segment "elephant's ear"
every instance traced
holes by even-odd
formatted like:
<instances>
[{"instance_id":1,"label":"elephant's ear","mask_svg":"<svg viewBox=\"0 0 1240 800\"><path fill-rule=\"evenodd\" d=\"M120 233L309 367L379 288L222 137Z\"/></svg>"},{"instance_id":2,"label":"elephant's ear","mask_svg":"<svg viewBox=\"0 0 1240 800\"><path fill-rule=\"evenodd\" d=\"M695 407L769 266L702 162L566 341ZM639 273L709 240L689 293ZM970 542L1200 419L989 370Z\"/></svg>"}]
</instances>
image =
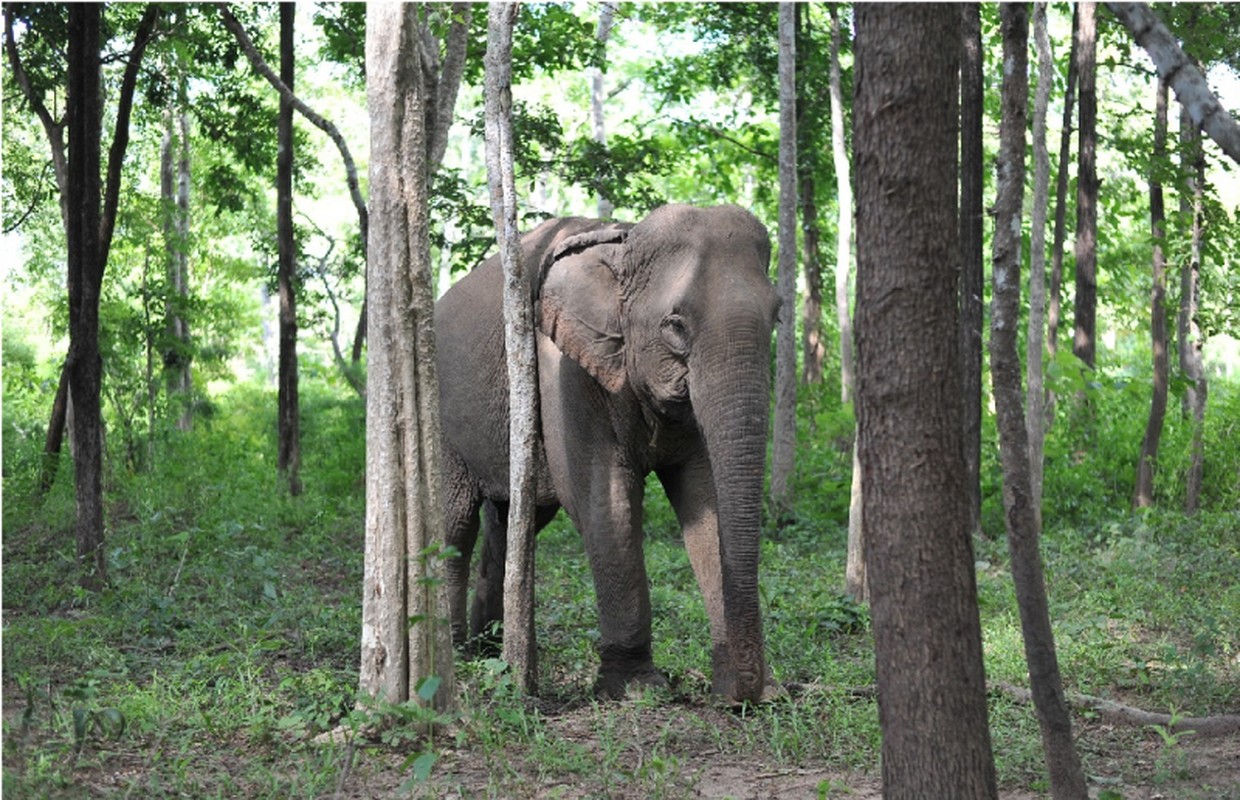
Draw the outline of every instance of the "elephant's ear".
<instances>
[{"instance_id":1,"label":"elephant's ear","mask_svg":"<svg viewBox=\"0 0 1240 800\"><path fill-rule=\"evenodd\" d=\"M624 230L592 232L569 238L558 247L545 264L538 313L538 327L568 356L577 362L607 390L614 393L623 387L626 381L624 343L620 320L620 285L615 273L622 254Z\"/></svg>"}]
</instances>

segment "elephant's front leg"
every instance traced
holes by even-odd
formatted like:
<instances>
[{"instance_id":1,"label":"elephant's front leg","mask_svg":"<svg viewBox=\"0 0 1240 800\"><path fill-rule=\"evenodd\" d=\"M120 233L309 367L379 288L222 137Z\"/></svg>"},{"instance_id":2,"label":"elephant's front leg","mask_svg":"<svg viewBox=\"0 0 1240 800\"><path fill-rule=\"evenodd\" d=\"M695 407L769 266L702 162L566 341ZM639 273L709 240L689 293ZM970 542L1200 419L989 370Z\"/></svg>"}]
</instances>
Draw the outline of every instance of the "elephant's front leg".
<instances>
[{"instance_id":1,"label":"elephant's front leg","mask_svg":"<svg viewBox=\"0 0 1240 800\"><path fill-rule=\"evenodd\" d=\"M682 527L686 550L701 591L709 622L712 645L712 693L728 697L735 679L734 669L728 650L724 606L719 527L713 477L707 458L703 455L679 466L659 471L658 475Z\"/></svg>"},{"instance_id":2,"label":"elephant's front leg","mask_svg":"<svg viewBox=\"0 0 1240 800\"><path fill-rule=\"evenodd\" d=\"M655 669L652 657L652 629L649 584L644 561L642 525L643 482L619 465L594 464L588 500L578 505L576 518L583 536L594 579L601 637L599 646L600 668L595 691L599 696L613 698L623 697L629 683L666 686L667 678Z\"/></svg>"}]
</instances>

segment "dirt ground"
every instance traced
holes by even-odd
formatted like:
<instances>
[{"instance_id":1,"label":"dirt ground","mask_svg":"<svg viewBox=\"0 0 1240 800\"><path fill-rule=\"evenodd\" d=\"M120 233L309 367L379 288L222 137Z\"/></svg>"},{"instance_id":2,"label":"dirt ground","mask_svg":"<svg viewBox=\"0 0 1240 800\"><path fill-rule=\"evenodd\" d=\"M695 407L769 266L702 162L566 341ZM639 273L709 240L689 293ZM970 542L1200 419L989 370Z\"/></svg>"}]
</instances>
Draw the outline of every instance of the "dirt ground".
<instances>
[{"instance_id":1,"label":"dirt ground","mask_svg":"<svg viewBox=\"0 0 1240 800\"><path fill-rule=\"evenodd\" d=\"M676 769L659 780L608 782L601 765L608 757L597 744L590 709L580 709L548 719L549 733L586 748L598 748L599 774L572 777L540 775L545 767L515 752L502 763L480 763L473 751L444 750L429 783L414 790L412 796L462 800L481 797L640 800L653 797L770 800L786 798L847 798L865 800L883 797L880 776L807 763L795 766L778 763L768 752L722 753L702 737L684 736L673 752L663 751L661 758L673 757ZM1110 800L1240 800L1240 733L1211 737L1183 736L1170 752L1155 732L1092 720L1078 732L1078 746L1086 753L1090 797ZM407 796L399 769L394 773L368 758L344 782L337 797L356 799ZM676 712L644 707L639 716L641 732L626 742L622 758L627 776L643 774L643 761L660 758L642 745L677 722ZM1048 791L1008 786L1000 789L1003 800L1032 800L1050 796ZM733 725L726 712L702 709L707 724Z\"/></svg>"}]
</instances>

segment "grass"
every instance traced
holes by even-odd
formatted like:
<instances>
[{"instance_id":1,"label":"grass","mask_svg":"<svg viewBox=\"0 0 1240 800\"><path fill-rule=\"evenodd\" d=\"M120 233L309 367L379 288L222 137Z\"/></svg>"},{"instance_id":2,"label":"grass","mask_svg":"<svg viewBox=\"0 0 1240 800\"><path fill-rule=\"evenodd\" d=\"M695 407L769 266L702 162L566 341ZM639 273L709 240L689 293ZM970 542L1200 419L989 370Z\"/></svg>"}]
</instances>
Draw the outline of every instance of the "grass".
<instances>
[{"instance_id":1,"label":"grass","mask_svg":"<svg viewBox=\"0 0 1240 800\"><path fill-rule=\"evenodd\" d=\"M412 779L428 744L407 732L376 742L316 746L312 737L337 725L355 726L363 519L361 403L312 385L303 388L306 495L293 500L277 491L273 461L274 397L264 390L236 391L192 435L159 441L152 471L109 474L107 485L109 590L96 596L73 589L71 464L66 460L54 491L38 505L26 499L38 436L23 440L6 423L4 537L4 796L9 797L330 797L397 793L434 796L454 788L470 796L589 796L682 797L711 792L711 768L744 763L774 781L808 768L832 773L819 789L830 797L853 776L877 774L879 741L868 611L842 598L847 480L848 416L827 409L803 420L800 519L762 544L762 590L769 661L777 679L793 686L789 699L736 713L710 702L707 619L671 513L657 490L648 492L647 556L655 614L656 660L673 685L622 703L597 704L589 694L597 663L593 591L581 541L561 519L538 542L541 697L518 697L498 662L460 663L461 711L440 729L427 779ZM1049 481L1048 509L1062 499L1065 513L1049 514L1044 549L1050 598L1067 689L1188 715L1234 710L1239 704L1240 514L1227 486L1212 485L1209 509L1191 520L1172 510L1130 515L1104 480L1077 487ZM1184 752L1194 743L1151 730L1110 728L1087 714L1077 714L1079 739L1088 774L1140 780L1139 752L1172 786L1191 770ZM979 599L989 678L1027 686L1020 632L1002 535L977 541ZM997 693L991 699L992 738L1002 786L1046 791L1037 725L1031 709ZM1235 472L1235 456L1218 443L1213 475ZM988 486L988 515L994 517L995 486Z\"/></svg>"}]
</instances>

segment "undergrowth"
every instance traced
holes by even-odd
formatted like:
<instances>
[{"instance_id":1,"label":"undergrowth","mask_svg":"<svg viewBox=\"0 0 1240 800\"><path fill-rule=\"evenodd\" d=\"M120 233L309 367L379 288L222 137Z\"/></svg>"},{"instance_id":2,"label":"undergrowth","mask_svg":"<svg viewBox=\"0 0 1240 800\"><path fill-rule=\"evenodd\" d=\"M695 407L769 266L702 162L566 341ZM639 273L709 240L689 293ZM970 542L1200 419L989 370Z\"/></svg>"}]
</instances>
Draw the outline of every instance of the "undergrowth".
<instances>
[{"instance_id":1,"label":"undergrowth","mask_svg":"<svg viewBox=\"0 0 1240 800\"><path fill-rule=\"evenodd\" d=\"M189 434L162 433L140 472L110 466L106 485L109 589L96 595L74 588L72 463L66 458L52 492L37 502L32 495L41 432L6 409L4 464L4 796L79 797L112 793L148 797L320 797L360 782L369 793L526 795L548 786L612 788L624 796L691 796L705 759L757 754L772 766L876 773L879 737L868 612L842 596L852 428L851 412L819 396L802 405L797 519L763 541L761 583L769 664L788 697L736 713L710 701L707 618L671 512L654 481L647 492L647 561L652 589L656 662L670 677L671 690L601 705L591 698L598 634L590 575L580 539L562 517L538 539L539 700L518 696L499 661L459 662L460 709L432 743L412 734L316 745L313 737L341 726L356 733L364 723L357 693L364 505L363 409L359 400L311 384L303 388L304 496L292 499L279 490L274 467L274 395L265 389L238 389L216 400L214 412ZM1170 414L1159 486L1164 509L1133 515L1126 506L1137 397L1121 389L1094 397L1099 424L1088 447L1072 445L1067 427L1049 443L1044 556L1061 666L1069 691L1115 698L1154 710L1206 715L1240 706L1240 584L1239 456L1228 438L1240 414L1239 394L1225 385L1212 389L1204 511L1191 519L1175 510L1183 482L1185 427ZM987 479L985 535L976 542L980 607L990 679L1028 685L998 503L998 482ZM992 696L992 736L1002 785L1040 789L1045 779L1033 710L998 693ZM1082 749L1092 775L1111 770L1111 738ZM1092 716L1077 715L1079 736L1095 736ZM439 761L416 761L433 750Z\"/></svg>"}]
</instances>

